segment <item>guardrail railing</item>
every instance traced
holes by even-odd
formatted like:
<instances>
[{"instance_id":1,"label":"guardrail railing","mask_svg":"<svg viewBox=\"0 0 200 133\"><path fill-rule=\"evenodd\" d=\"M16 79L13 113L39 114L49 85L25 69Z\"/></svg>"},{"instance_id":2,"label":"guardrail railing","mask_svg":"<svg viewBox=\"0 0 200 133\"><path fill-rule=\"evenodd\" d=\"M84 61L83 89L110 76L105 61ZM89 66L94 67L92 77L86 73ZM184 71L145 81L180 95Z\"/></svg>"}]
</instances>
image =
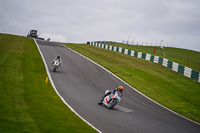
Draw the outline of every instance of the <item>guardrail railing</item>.
<instances>
[{"instance_id":1,"label":"guardrail railing","mask_svg":"<svg viewBox=\"0 0 200 133\"><path fill-rule=\"evenodd\" d=\"M126 49L119 47L114 46L101 43L97 42L90 42L89 45L90 45L106 49L118 52L129 55L134 57L143 59L156 63L160 64L168 68L172 69L172 70L182 74L183 75L189 78L196 80L198 82L200 82L200 72L197 71L190 68L177 63L169 60L168 59L157 56L156 56L149 54L135 51L128 49Z\"/></svg>"}]
</instances>

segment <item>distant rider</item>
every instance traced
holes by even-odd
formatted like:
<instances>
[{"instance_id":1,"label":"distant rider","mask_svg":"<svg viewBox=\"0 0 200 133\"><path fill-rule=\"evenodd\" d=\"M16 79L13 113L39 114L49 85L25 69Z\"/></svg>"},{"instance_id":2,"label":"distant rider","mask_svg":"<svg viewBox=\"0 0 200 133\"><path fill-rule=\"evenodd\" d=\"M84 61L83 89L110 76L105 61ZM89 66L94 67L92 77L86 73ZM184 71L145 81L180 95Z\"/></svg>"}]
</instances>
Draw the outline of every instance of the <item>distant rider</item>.
<instances>
[{"instance_id":1,"label":"distant rider","mask_svg":"<svg viewBox=\"0 0 200 133\"><path fill-rule=\"evenodd\" d=\"M107 93L103 96L101 100L102 100L103 103L104 98L109 95L112 94L114 94L116 91L120 92L119 95L122 99L122 93L124 89L122 86L119 86L119 87L112 90Z\"/></svg>"},{"instance_id":2,"label":"distant rider","mask_svg":"<svg viewBox=\"0 0 200 133\"><path fill-rule=\"evenodd\" d=\"M59 63L59 67L61 65L62 61L60 56L57 56L53 59L52 66L57 59Z\"/></svg>"}]
</instances>

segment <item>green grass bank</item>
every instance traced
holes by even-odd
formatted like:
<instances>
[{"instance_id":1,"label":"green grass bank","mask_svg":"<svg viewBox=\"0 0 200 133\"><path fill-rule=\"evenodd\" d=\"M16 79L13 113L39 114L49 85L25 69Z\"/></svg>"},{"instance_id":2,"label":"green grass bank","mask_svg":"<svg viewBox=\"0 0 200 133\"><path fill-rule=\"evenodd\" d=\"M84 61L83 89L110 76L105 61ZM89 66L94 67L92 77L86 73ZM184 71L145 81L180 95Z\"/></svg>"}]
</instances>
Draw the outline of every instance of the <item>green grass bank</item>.
<instances>
[{"instance_id":1,"label":"green grass bank","mask_svg":"<svg viewBox=\"0 0 200 133\"><path fill-rule=\"evenodd\" d=\"M128 49L140 52L147 53L153 55L159 56L170 60L178 63L182 65L186 66L195 70L200 71L200 52L185 49L169 47L164 47L164 49L161 49L161 47L149 46L145 46L131 45L116 43L110 43L107 45L111 45ZM156 54L153 54L153 50L156 49Z\"/></svg>"},{"instance_id":2,"label":"green grass bank","mask_svg":"<svg viewBox=\"0 0 200 133\"><path fill-rule=\"evenodd\" d=\"M35 132L40 133L46 132L51 133L60 132L58 133L75 132L98 132L84 122L77 116L63 103L54 90L49 82L46 85L45 81L47 76L43 62L36 46L33 39L24 37L4 34L0 34L0 72L1 70L0 79L0 132L5 133L10 132L21 133L25 132L27 133L31 133Z\"/></svg>"},{"instance_id":3,"label":"green grass bank","mask_svg":"<svg viewBox=\"0 0 200 133\"><path fill-rule=\"evenodd\" d=\"M200 83L199 83L188 78L161 65L144 60L133 57L116 52L84 44L63 44L93 60L106 68L138 90L147 96L170 109L174 111L195 121L200 122Z\"/></svg>"}]
</instances>

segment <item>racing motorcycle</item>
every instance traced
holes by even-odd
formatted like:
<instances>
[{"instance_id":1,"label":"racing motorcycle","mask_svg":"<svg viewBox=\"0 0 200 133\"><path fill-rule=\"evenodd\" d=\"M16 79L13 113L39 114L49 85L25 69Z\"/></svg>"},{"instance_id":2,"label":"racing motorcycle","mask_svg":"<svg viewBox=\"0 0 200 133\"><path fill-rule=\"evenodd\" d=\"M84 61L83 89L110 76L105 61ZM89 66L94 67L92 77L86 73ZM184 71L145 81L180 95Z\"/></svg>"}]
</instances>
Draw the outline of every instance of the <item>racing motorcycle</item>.
<instances>
[{"instance_id":1,"label":"racing motorcycle","mask_svg":"<svg viewBox=\"0 0 200 133\"><path fill-rule=\"evenodd\" d=\"M58 69L59 64L60 64L58 60L55 60L53 64L53 70L55 73L56 69Z\"/></svg>"},{"instance_id":2,"label":"racing motorcycle","mask_svg":"<svg viewBox=\"0 0 200 133\"><path fill-rule=\"evenodd\" d=\"M121 97L121 93L117 91L113 94L110 94L105 97L106 98L101 97L98 102L99 105L102 105L103 104L109 109L113 108L119 101L120 103ZM108 90L106 90L105 93L106 94L110 91Z\"/></svg>"}]
</instances>

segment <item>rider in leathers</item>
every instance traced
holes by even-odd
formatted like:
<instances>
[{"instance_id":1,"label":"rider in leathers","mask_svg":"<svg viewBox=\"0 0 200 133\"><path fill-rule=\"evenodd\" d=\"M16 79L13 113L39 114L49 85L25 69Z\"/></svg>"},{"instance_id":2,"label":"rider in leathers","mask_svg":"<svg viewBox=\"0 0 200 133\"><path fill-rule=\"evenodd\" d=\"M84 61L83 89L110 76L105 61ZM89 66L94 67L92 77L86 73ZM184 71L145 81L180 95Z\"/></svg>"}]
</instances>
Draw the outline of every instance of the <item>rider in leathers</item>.
<instances>
[{"instance_id":1,"label":"rider in leathers","mask_svg":"<svg viewBox=\"0 0 200 133\"><path fill-rule=\"evenodd\" d=\"M109 95L112 94L113 94L117 91L120 92L119 95L122 99L122 93L124 88L121 86L120 86L117 88L112 90L107 93L102 97L101 102L103 102L104 98Z\"/></svg>"},{"instance_id":2,"label":"rider in leathers","mask_svg":"<svg viewBox=\"0 0 200 133\"><path fill-rule=\"evenodd\" d=\"M57 56L53 59L52 66L57 59L59 63L59 67L62 62L61 57L59 56Z\"/></svg>"}]
</instances>

